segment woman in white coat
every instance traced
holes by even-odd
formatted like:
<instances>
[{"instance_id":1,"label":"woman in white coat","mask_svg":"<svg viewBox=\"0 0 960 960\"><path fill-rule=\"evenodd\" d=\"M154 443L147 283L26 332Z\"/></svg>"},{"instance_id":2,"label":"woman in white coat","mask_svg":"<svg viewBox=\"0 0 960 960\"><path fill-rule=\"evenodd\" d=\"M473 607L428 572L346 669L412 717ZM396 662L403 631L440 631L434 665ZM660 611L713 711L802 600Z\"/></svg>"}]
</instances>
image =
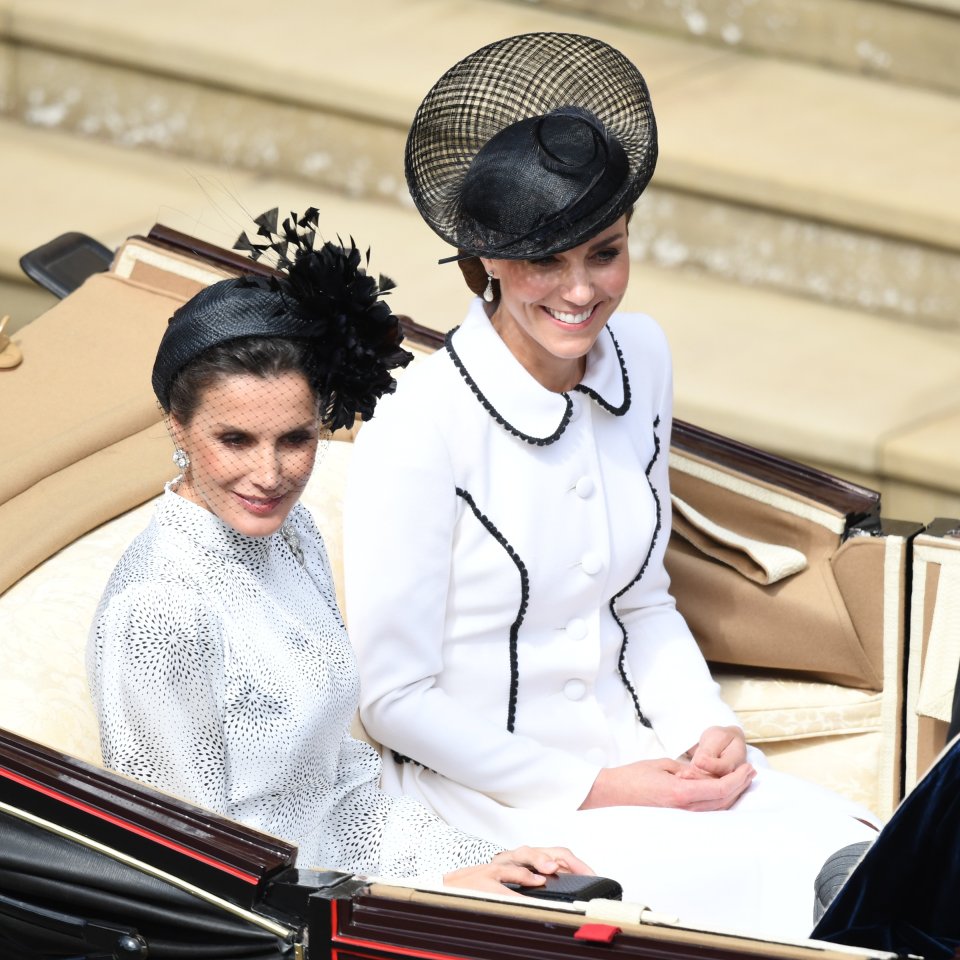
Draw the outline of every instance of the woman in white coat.
<instances>
[{"instance_id":1,"label":"woman in white coat","mask_svg":"<svg viewBox=\"0 0 960 960\"><path fill-rule=\"evenodd\" d=\"M672 599L662 559L671 526L667 458L672 418L671 364L664 335L649 316L616 312L629 278L628 223L633 205L653 173L657 152L656 128L645 83L636 68L618 52L594 39L566 34L532 34L500 41L472 54L441 77L419 108L406 146L407 175L414 201L430 227L453 244L477 299L439 352L409 372L358 437L346 506L347 615L361 662L362 716L369 732L385 746L384 786L417 798L450 822L512 844L515 837L559 837L636 898L687 923L786 937L804 936L812 928L813 878L830 852L873 834L869 813L815 786L759 769L763 756L750 750Z\"/></svg>"}]
</instances>

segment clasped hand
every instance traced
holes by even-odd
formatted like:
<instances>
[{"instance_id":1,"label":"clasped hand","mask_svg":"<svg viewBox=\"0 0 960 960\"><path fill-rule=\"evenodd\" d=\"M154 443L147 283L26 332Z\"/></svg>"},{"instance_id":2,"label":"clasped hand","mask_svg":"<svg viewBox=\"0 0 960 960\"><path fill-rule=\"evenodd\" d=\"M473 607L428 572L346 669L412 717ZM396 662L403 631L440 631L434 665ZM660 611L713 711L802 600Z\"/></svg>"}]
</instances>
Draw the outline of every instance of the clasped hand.
<instances>
[{"instance_id":1,"label":"clasped hand","mask_svg":"<svg viewBox=\"0 0 960 960\"><path fill-rule=\"evenodd\" d=\"M513 883L530 887L543 886L547 875L562 873L590 875L594 872L569 850L562 847L539 848L525 846L499 853L488 863L459 869L443 876L446 885L504 894L515 894L502 884Z\"/></svg>"},{"instance_id":2,"label":"clasped hand","mask_svg":"<svg viewBox=\"0 0 960 960\"><path fill-rule=\"evenodd\" d=\"M640 761L601 770L580 809L620 805L658 806L698 811L728 810L746 790L757 771L746 761L746 746L742 730L736 726L707 728L697 743L680 759L664 758Z\"/></svg>"},{"instance_id":3,"label":"clasped hand","mask_svg":"<svg viewBox=\"0 0 960 960\"><path fill-rule=\"evenodd\" d=\"M709 727L681 759L665 758L641 761L601 770L581 808L621 805L657 806L699 811L722 810L731 807L748 787L757 771L746 761L746 746L742 730L738 727ZM593 870L565 848L544 848L523 847L498 853L490 863L465 868L446 874L443 881L448 885L498 893L512 893L502 884L514 883L532 887L544 885L546 875L558 873L592 874Z\"/></svg>"}]
</instances>

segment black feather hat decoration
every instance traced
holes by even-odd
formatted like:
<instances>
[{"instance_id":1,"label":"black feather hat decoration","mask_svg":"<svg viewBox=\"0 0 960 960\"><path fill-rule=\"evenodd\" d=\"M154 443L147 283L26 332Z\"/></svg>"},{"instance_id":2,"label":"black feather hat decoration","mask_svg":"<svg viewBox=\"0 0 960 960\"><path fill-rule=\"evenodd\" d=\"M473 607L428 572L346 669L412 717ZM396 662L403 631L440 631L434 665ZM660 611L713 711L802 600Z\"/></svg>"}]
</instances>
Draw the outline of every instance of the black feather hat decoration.
<instances>
[{"instance_id":1,"label":"black feather hat decoration","mask_svg":"<svg viewBox=\"0 0 960 960\"><path fill-rule=\"evenodd\" d=\"M299 218L294 212L279 225L277 208L256 217L257 230L255 240L242 233L233 248L247 253L254 261L265 260L279 272L262 282L281 297L286 313L295 321L292 329L284 329L281 335L307 339L314 345L313 381L319 395L322 420L334 429L351 424L356 415L369 420L380 397L395 390L396 382L389 371L408 365L413 355L401 347L403 336L398 320L381 298L396 285L382 274L377 281L367 274L369 250L362 256L351 236L349 245L325 241L317 248L319 210L311 206Z\"/></svg>"}]
</instances>

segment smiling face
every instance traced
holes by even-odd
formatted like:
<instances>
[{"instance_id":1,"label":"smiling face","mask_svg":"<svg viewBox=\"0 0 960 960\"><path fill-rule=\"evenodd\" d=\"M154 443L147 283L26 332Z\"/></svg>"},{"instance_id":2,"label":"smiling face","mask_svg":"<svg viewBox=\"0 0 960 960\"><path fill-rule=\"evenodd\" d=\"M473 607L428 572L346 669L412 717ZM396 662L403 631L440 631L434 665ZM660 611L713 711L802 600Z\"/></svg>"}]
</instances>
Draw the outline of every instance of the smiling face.
<instances>
[{"instance_id":1,"label":"smiling face","mask_svg":"<svg viewBox=\"0 0 960 960\"><path fill-rule=\"evenodd\" d=\"M582 380L586 355L622 299L629 279L629 257L627 247L627 220L625 216L592 239L574 248L542 259L521 261L482 259L485 269L500 281L500 299L491 321L510 350L530 373L548 389L559 391L569 390Z\"/></svg>"},{"instance_id":2,"label":"smiling face","mask_svg":"<svg viewBox=\"0 0 960 960\"><path fill-rule=\"evenodd\" d=\"M258 537L271 535L279 529L300 496L313 470L319 436L316 398L305 377L296 371L265 377L250 374L235 374L223 377L204 390L199 405L187 425L170 416L176 444L187 453L191 462L176 490L181 496L212 512L240 534Z\"/></svg>"}]
</instances>

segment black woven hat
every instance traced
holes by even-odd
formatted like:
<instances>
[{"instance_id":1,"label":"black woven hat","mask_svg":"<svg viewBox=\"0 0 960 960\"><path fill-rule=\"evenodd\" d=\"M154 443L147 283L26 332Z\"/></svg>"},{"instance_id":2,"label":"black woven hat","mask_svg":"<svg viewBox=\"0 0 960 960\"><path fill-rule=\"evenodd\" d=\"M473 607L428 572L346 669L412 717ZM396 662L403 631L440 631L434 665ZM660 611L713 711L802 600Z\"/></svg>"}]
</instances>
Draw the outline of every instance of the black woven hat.
<instances>
[{"instance_id":1,"label":"black woven hat","mask_svg":"<svg viewBox=\"0 0 960 960\"><path fill-rule=\"evenodd\" d=\"M175 376L192 360L213 346L243 337L295 335L304 325L287 310L283 300L274 292L263 287L253 279L232 278L217 282L204 289L176 310L170 319L160 344L152 373L152 387L163 408L168 410L170 389Z\"/></svg>"},{"instance_id":2,"label":"black woven hat","mask_svg":"<svg viewBox=\"0 0 960 960\"><path fill-rule=\"evenodd\" d=\"M379 397L394 390L396 382L389 371L406 365L413 356L400 346L404 337L398 319L381 299L395 284L382 274L377 281L366 273L363 258L351 237L350 245L329 243L313 246L319 234L317 208L309 208L300 219L294 214L278 226L278 211L273 209L256 218L258 241L242 235L234 247L248 252L254 261L269 256L275 266L272 276L247 276L223 280L205 288L175 311L160 342L152 374L152 386L163 410L169 411L171 387L178 373L211 347L245 337L281 337L306 341L310 347L308 376L317 394L323 421L333 429L350 424L357 415L369 420Z\"/></svg>"},{"instance_id":3,"label":"black woven hat","mask_svg":"<svg viewBox=\"0 0 960 960\"><path fill-rule=\"evenodd\" d=\"M518 260L545 256L582 244L624 214L650 181L657 159L657 130L648 91L642 75L623 54L597 39L575 34L533 33L503 39L480 49L449 69L427 94L416 113L406 144L405 167L409 191L420 213L436 233L466 254Z\"/></svg>"}]
</instances>

